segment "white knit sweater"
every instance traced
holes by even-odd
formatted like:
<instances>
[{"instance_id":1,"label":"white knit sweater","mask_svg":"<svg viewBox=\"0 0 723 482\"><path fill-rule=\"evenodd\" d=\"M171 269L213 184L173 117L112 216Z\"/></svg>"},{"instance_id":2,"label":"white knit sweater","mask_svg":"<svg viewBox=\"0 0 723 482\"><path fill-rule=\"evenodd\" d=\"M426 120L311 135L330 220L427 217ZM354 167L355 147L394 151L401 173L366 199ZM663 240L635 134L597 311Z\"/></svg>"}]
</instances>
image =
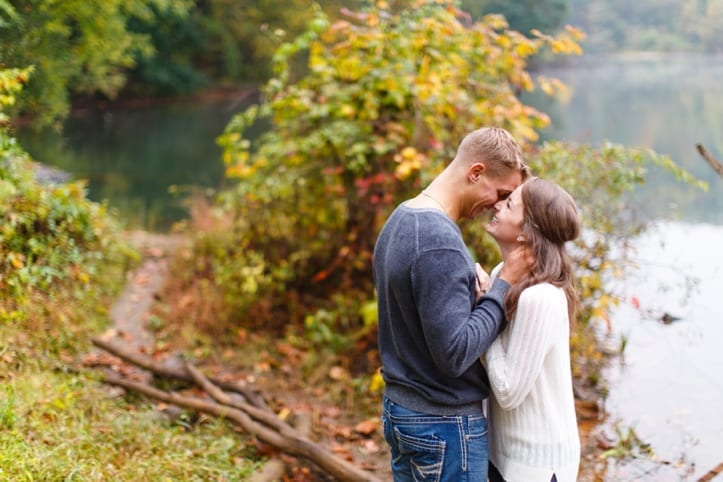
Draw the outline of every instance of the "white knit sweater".
<instances>
[{"instance_id":1,"label":"white knit sweater","mask_svg":"<svg viewBox=\"0 0 723 482\"><path fill-rule=\"evenodd\" d=\"M515 319L486 352L486 364L494 396L490 398L489 424L490 428L490 459L507 481L544 482L550 481L554 472L559 482L574 482L577 477L580 455L580 446L573 395L569 348L569 327L566 298L563 290L545 282L525 289L520 296Z\"/></svg>"}]
</instances>

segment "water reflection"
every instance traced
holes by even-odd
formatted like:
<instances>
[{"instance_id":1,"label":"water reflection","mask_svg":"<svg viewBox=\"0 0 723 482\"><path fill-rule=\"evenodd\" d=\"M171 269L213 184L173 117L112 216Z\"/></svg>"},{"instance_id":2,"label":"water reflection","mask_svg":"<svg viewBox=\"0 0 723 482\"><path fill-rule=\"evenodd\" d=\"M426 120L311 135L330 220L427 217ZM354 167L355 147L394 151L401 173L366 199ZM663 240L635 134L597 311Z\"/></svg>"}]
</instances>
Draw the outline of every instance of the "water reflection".
<instances>
[{"instance_id":1,"label":"water reflection","mask_svg":"<svg viewBox=\"0 0 723 482\"><path fill-rule=\"evenodd\" d=\"M543 133L543 137L595 143L606 140L630 146L649 147L660 153L667 154L698 178L709 182L710 190L705 192L677 182L669 174L653 171L650 182L637 193L636 199L652 217L723 224L723 182L697 152L694 145L701 143L716 157L723 159L723 56L642 54L633 56L585 57L568 66L546 68L540 73L560 78L569 86L571 95L567 102L555 101L535 93L524 99L551 115L553 125Z\"/></svg>"},{"instance_id":2,"label":"water reflection","mask_svg":"<svg viewBox=\"0 0 723 482\"><path fill-rule=\"evenodd\" d=\"M48 129L39 133L25 130L18 133L20 143L37 161L66 170L75 177L88 180L90 198L97 201L106 200L131 227L161 230L168 228L173 222L188 217L183 197L168 191L172 186L217 187L222 180L223 168L220 149L214 142L239 106L230 99L215 99L201 102L188 102L140 107L112 107L106 110L76 112L65 124L63 134Z\"/></svg>"},{"instance_id":3,"label":"water reflection","mask_svg":"<svg viewBox=\"0 0 723 482\"><path fill-rule=\"evenodd\" d=\"M635 243L637 267L616 287L625 301L613 314L613 332L609 339L617 344L626 339L623 357L614 361L605 374L611 387L606 409L611 413L609 432L615 423L633 428L642 439L652 445L656 456L652 459L642 458L620 464L610 464L604 480L694 480L723 461L720 444L723 439L723 378L720 373L723 362L723 325L720 321L723 268L723 226L669 222L659 222ZM660 321L665 312L681 319L668 324Z\"/></svg>"}]
</instances>

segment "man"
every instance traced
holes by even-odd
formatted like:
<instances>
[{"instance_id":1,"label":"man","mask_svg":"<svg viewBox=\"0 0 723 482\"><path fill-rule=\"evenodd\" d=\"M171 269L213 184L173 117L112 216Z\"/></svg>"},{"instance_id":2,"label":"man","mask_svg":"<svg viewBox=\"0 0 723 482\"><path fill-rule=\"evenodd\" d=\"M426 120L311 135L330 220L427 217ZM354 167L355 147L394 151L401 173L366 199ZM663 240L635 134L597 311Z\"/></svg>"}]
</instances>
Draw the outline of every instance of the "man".
<instances>
[{"instance_id":1,"label":"man","mask_svg":"<svg viewBox=\"0 0 723 482\"><path fill-rule=\"evenodd\" d=\"M519 146L508 132L501 128L487 127L472 132L463 139L453 160L420 194L397 207L381 230L374 249L373 268L378 299L379 343L385 387L382 418L385 437L391 449L392 467L395 481L486 481L488 464L487 428L482 405L489 393L488 377L479 359L504 326L504 297L509 286L517 281L529 266L525 252L520 250L511 253L494 283L484 295L478 284L475 264L455 223L462 218L474 218L492 208L496 202L508 196L528 174Z\"/></svg>"}]
</instances>

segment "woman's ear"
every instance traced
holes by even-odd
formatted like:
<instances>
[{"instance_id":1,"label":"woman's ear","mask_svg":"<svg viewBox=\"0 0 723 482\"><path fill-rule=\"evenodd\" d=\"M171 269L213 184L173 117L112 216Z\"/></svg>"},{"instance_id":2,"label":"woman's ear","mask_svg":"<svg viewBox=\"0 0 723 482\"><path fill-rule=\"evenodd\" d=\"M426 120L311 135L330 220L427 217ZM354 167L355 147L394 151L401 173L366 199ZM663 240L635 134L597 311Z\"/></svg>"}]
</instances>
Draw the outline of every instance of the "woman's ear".
<instances>
[{"instance_id":1,"label":"woman's ear","mask_svg":"<svg viewBox=\"0 0 723 482\"><path fill-rule=\"evenodd\" d=\"M522 243L526 241L526 240L525 236L521 234L517 236L516 241Z\"/></svg>"}]
</instances>

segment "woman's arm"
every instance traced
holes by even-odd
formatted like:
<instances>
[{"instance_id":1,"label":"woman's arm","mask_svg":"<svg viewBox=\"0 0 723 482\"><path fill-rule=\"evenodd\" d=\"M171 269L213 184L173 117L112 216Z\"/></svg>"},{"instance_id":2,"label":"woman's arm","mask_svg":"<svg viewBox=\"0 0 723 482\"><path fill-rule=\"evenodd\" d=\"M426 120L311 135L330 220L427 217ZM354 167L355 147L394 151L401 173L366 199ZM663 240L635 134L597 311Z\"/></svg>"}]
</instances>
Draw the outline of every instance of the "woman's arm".
<instances>
[{"instance_id":1,"label":"woman's arm","mask_svg":"<svg viewBox=\"0 0 723 482\"><path fill-rule=\"evenodd\" d=\"M509 334L506 351L499 336L486 352L486 364L490 381L495 397L502 408L508 410L518 407L528 395L540 373L547 353L560 330L561 323L567 323L567 315L566 298L560 289L548 284L539 284L524 290L519 299L515 320L508 326Z\"/></svg>"}]
</instances>

